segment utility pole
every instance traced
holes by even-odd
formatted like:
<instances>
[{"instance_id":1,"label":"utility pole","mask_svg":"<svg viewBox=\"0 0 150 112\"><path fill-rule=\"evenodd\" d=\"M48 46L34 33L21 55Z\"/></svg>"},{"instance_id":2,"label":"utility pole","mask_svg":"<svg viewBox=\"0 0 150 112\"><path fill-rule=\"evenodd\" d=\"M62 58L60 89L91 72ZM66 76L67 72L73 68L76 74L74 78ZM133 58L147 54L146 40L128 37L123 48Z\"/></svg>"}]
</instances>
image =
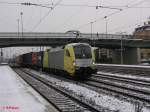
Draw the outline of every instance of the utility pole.
<instances>
[{"instance_id":1,"label":"utility pole","mask_svg":"<svg viewBox=\"0 0 150 112\"><path fill-rule=\"evenodd\" d=\"M121 37L121 47L120 45L121 49L121 55L120 53L121 57L121 64L123 64L123 34Z\"/></svg>"},{"instance_id":2,"label":"utility pole","mask_svg":"<svg viewBox=\"0 0 150 112\"><path fill-rule=\"evenodd\" d=\"M17 19L18 29L18 39L19 37L19 19Z\"/></svg>"},{"instance_id":3,"label":"utility pole","mask_svg":"<svg viewBox=\"0 0 150 112\"><path fill-rule=\"evenodd\" d=\"M0 63L4 62L3 61L3 49L1 47L1 57L0 55L1 61L0 59L1 62Z\"/></svg>"},{"instance_id":4,"label":"utility pole","mask_svg":"<svg viewBox=\"0 0 150 112\"><path fill-rule=\"evenodd\" d=\"M120 50L121 50L120 54L120 58L121 64L124 64L124 59L123 56L124 58L123 54L125 49L123 47L123 41L125 36L123 36L127 33L125 32L120 32L121 37L120 44Z\"/></svg>"},{"instance_id":5,"label":"utility pole","mask_svg":"<svg viewBox=\"0 0 150 112\"><path fill-rule=\"evenodd\" d=\"M21 19L22 29L22 38L23 36L23 12L21 12L20 15L21 15Z\"/></svg>"},{"instance_id":6,"label":"utility pole","mask_svg":"<svg viewBox=\"0 0 150 112\"><path fill-rule=\"evenodd\" d=\"M106 28L105 26L106 30L105 29L106 33L105 31L106 35L107 38L108 29L108 25L107 16L103 17L105 18Z\"/></svg>"},{"instance_id":7,"label":"utility pole","mask_svg":"<svg viewBox=\"0 0 150 112\"><path fill-rule=\"evenodd\" d=\"M93 28L92 30L93 26L93 22L89 22L91 23L91 40L92 38Z\"/></svg>"}]
</instances>

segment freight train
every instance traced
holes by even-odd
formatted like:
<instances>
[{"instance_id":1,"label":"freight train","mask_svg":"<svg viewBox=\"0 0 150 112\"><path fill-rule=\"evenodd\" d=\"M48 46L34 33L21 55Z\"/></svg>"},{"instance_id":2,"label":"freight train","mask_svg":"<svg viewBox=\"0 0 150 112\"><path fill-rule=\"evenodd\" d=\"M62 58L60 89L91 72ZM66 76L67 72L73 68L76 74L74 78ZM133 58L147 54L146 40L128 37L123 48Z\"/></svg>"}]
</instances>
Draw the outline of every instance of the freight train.
<instances>
[{"instance_id":1,"label":"freight train","mask_svg":"<svg viewBox=\"0 0 150 112\"><path fill-rule=\"evenodd\" d=\"M21 55L16 58L16 63L23 66L29 67L42 68L42 70L43 70L55 73L59 73L67 74L68 76L80 78L83 77L87 77L94 73L96 73L97 70L95 66L95 56L91 46L89 44L85 43L72 43L65 45L62 49L56 50L48 50L40 52L32 52Z\"/></svg>"}]
</instances>

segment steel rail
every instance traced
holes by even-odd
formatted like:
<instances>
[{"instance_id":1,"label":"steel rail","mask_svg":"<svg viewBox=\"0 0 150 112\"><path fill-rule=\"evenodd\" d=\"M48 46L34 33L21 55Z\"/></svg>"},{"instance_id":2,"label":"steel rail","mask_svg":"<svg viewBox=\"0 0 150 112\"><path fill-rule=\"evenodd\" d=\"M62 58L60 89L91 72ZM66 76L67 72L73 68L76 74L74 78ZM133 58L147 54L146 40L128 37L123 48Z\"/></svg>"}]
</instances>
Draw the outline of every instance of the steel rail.
<instances>
[{"instance_id":1,"label":"steel rail","mask_svg":"<svg viewBox=\"0 0 150 112\"><path fill-rule=\"evenodd\" d=\"M27 74L31 77L34 78L39 81L51 88L57 91L65 96L69 98L81 105L88 110L85 111L89 110L87 111L98 112L113 112L111 110L103 109L104 108L98 109L96 108L92 105L90 105L85 102L81 101L82 100L78 98L73 96L66 91L65 92L62 88L58 88L56 85L52 84L49 80L46 80L46 79L39 76L35 74L27 72L28 71L22 70L23 72Z\"/></svg>"}]
</instances>

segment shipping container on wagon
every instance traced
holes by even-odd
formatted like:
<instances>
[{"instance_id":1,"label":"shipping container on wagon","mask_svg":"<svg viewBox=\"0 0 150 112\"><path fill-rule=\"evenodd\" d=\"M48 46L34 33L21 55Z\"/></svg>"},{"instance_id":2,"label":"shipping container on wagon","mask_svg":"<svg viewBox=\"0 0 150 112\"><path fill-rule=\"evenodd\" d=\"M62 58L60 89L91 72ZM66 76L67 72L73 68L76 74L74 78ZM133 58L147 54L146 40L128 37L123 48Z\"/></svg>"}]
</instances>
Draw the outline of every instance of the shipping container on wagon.
<instances>
[{"instance_id":1,"label":"shipping container on wagon","mask_svg":"<svg viewBox=\"0 0 150 112\"><path fill-rule=\"evenodd\" d=\"M31 66L32 64L32 52L28 53L22 55L23 59L23 65L26 66Z\"/></svg>"},{"instance_id":2,"label":"shipping container on wagon","mask_svg":"<svg viewBox=\"0 0 150 112\"><path fill-rule=\"evenodd\" d=\"M48 54L48 64L49 68L61 70L64 70L64 49L60 49L62 50L54 51L49 51Z\"/></svg>"},{"instance_id":3,"label":"shipping container on wagon","mask_svg":"<svg viewBox=\"0 0 150 112\"><path fill-rule=\"evenodd\" d=\"M38 51L37 57L37 61L36 65L38 68L42 68L43 60L44 51L40 51L39 53Z\"/></svg>"},{"instance_id":4,"label":"shipping container on wagon","mask_svg":"<svg viewBox=\"0 0 150 112\"><path fill-rule=\"evenodd\" d=\"M32 52L32 61L31 65L36 66L38 62L38 52Z\"/></svg>"}]
</instances>

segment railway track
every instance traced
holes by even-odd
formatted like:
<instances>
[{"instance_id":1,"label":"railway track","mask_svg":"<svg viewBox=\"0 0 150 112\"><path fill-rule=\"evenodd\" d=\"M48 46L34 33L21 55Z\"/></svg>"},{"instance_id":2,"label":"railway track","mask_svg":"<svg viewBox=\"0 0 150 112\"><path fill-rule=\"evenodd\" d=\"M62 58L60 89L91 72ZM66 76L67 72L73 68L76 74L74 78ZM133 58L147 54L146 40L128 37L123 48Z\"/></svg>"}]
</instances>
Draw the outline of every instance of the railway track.
<instances>
[{"instance_id":1,"label":"railway track","mask_svg":"<svg viewBox=\"0 0 150 112\"><path fill-rule=\"evenodd\" d=\"M149 87L150 87L150 80L138 79L139 78L134 79L136 78L125 77L120 75L121 76L111 75L107 75L107 73L101 73L99 74L93 74L92 77L97 78L103 79L107 79L113 81L117 81L123 83L132 84L137 86L141 86L146 87L144 86Z\"/></svg>"},{"instance_id":2,"label":"railway track","mask_svg":"<svg viewBox=\"0 0 150 112\"><path fill-rule=\"evenodd\" d=\"M78 98L63 90L62 88L58 87L47 80L46 79L34 74L30 72L30 73L24 70L16 69L14 69L16 73L20 76L28 83L46 99L57 109L61 112L113 112L113 111L106 109L98 107L100 108L98 108L93 105L81 100L82 99Z\"/></svg>"},{"instance_id":3,"label":"railway track","mask_svg":"<svg viewBox=\"0 0 150 112\"><path fill-rule=\"evenodd\" d=\"M97 66L97 67L99 71L112 73L115 74L113 73L118 73L123 75L126 74L139 76L143 76L150 77L150 69L148 68L133 67L129 67L117 66L104 66L101 65Z\"/></svg>"},{"instance_id":4,"label":"railway track","mask_svg":"<svg viewBox=\"0 0 150 112\"><path fill-rule=\"evenodd\" d=\"M97 76L99 77L92 76L94 77L89 78L85 83L88 85L98 88L103 89L117 93L133 98L137 100L141 100L140 101L149 103L150 101L150 90L146 89L145 91L145 89L141 89L135 86L135 87L128 84L127 84L127 80L121 79L112 78L108 77L109 78L105 77L105 80L103 76ZM126 84L123 84L117 82L122 80L122 83L125 82L126 82ZM150 86L147 83L142 83L142 85ZM140 82L138 83L136 80L135 82L139 84L140 84ZM128 82L130 83L129 80Z\"/></svg>"},{"instance_id":5,"label":"railway track","mask_svg":"<svg viewBox=\"0 0 150 112\"><path fill-rule=\"evenodd\" d=\"M120 95L127 96L129 98L137 100L144 103L145 102L149 104L150 100L150 90L139 89L139 88L135 86L145 86L149 87L150 86L149 82L144 82L144 80L138 80L126 78L116 77L118 76L112 77L114 76L110 77L108 75L108 79L105 74L93 74L93 76L86 81L82 82L78 82L63 78L64 77L59 77L55 75L52 75L53 78L53 76L62 80L65 80L76 83L79 85L89 87L89 88L98 92L101 92L99 91L104 90L112 92ZM117 81L128 84L133 84L134 82L134 86L130 86L123 84L123 85L118 83L119 82ZM117 83L111 83L113 82L117 82ZM105 79L104 81L104 77L106 77ZM137 84L139 85L136 85Z\"/></svg>"}]
</instances>

